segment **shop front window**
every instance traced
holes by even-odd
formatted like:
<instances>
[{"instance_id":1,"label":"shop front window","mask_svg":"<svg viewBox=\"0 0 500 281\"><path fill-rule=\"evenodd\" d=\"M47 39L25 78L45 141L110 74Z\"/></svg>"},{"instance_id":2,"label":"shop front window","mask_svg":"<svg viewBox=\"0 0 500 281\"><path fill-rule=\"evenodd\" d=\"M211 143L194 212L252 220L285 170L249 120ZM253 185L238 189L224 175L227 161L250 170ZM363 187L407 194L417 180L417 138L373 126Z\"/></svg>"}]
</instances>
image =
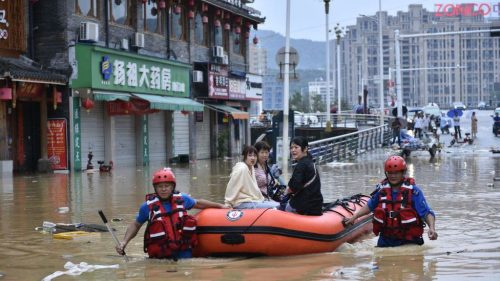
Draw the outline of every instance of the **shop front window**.
<instances>
[{"instance_id":1,"label":"shop front window","mask_svg":"<svg viewBox=\"0 0 500 281\"><path fill-rule=\"evenodd\" d=\"M143 9L144 15L143 14L144 22L144 30L150 32L154 33L163 34L164 32L163 26L165 10L163 9L158 9L158 7L153 1L149 1L143 5Z\"/></svg>"},{"instance_id":2,"label":"shop front window","mask_svg":"<svg viewBox=\"0 0 500 281\"><path fill-rule=\"evenodd\" d=\"M182 8L177 6L172 6L170 16L171 14L171 37L172 39L183 40L184 38L184 12Z\"/></svg>"},{"instance_id":3,"label":"shop front window","mask_svg":"<svg viewBox=\"0 0 500 281\"><path fill-rule=\"evenodd\" d=\"M98 0L77 0L76 3L75 12L80 15L87 17L99 18L99 7L100 1Z\"/></svg>"},{"instance_id":4,"label":"shop front window","mask_svg":"<svg viewBox=\"0 0 500 281\"><path fill-rule=\"evenodd\" d=\"M118 24L125 25L129 25L131 24L130 15L131 1L134 1L132 0L108 0L109 2L109 16L111 22Z\"/></svg>"}]
</instances>

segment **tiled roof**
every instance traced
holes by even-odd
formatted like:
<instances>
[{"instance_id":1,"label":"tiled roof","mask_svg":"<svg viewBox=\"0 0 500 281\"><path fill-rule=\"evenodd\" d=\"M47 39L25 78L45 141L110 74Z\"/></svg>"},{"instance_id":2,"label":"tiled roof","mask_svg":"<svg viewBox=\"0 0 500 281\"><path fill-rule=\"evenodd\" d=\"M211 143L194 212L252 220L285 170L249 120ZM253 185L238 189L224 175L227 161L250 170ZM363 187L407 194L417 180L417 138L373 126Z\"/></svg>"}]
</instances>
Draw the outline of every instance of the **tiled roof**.
<instances>
[{"instance_id":1,"label":"tiled roof","mask_svg":"<svg viewBox=\"0 0 500 281\"><path fill-rule=\"evenodd\" d=\"M265 17L263 18L257 16L251 15L248 11L243 8L230 4L227 0L201 0L204 2L211 4L215 6L231 12L238 15L256 22L257 23L262 23L265 21Z\"/></svg>"},{"instance_id":2,"label":"tiled roof","mask_svg":"<svg viewBox=\"0 0 500 281\"><path fill-rule=\"evenodd\" d=\"M20 58L10 58L0 57L0 77L8 77L14 80L27 80L36 82L37 81L47 83L53 82L54 83L60 83L64 84L67 83L67 79L65 75L59 74L42 68L34 65L27 60Z\"/></svg>"}]
</instances>

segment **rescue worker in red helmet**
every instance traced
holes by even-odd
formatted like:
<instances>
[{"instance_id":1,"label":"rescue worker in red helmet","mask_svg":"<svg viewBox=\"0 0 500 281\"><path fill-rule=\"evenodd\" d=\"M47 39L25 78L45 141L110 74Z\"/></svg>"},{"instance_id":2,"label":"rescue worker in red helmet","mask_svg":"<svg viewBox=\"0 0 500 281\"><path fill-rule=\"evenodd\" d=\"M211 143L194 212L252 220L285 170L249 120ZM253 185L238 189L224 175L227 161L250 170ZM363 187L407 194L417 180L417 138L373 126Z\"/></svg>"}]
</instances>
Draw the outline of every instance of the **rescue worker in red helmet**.
<instances>
[{"instance_id":1,"label":"rescue worker in red helmet","mask_svg":"<svg viewBox=\"0 0 500 281\"><path fill-rule=\"evenodd\" d=\"M128 226L122 242L116 247L116 251L121 255L125 255L125 249L130 240L134 238L143 224L148 222L144 237L144 249L148 254L150 258L165 258L177 260L179 258L190 258L192 249L196 244L196 221L193 216L188 215L186 211L193 208L201 209L210 208L225 208L223 204L217 203L202 199L194 199L189 196L176 191L176 181L174 173L168 168L164 168L155 172L152 181L155 193L146 195L146 200L140 207L135 220Z\"/></svg>"},{"instance_id":2,"label":"rescue worker in red helmet","mask_svg":"<svg viewBox=\"0 0 500 281\"><path fill-rule=\"evenodd\" d=\"M352 225L357 219L373 211L373 232L379 236L377 247L389 247L398 246L406 244L413 244L422 245L424 241L422 236L425 225L428 225L428 236L430 240L436 240L438 235L435 229L435 214L427 203L423 193L412 178L405 177L405 173L407 168L405 160L399 156L391 156L385 162L384 168L386 177L382 182L378 184L376 189L368 203L358 211L350 218L344 221L344 225Z\"/></svg>"}]
</instances>

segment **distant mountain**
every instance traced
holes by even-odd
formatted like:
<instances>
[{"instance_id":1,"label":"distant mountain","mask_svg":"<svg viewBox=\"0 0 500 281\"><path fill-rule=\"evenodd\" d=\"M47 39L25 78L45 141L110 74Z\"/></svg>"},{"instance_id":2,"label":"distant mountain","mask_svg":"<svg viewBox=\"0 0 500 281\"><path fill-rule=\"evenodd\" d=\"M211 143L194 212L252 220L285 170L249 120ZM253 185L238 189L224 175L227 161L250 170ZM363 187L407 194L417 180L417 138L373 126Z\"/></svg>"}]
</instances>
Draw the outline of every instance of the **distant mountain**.
<instances>
[{"instance_id":1,"label":"distant mountain","mask_svg":"<svg viewBox=\"0 0 500 281\"><path fill-rule=\"evenodd\" d=\"M290 45L298 51L299 55L299 63L297 68L300 70L305 69L325 69L325 56L326 58L325 42L302 39L294 39L290 38ZM255 33L259 39L260 45L267 50L267 68L274 69L279 69L279 67L276 63L275 55L280 48L285 46L285 37L282 35L273 31L265 30L257 30Z\"/></svg>"}]
</instances>

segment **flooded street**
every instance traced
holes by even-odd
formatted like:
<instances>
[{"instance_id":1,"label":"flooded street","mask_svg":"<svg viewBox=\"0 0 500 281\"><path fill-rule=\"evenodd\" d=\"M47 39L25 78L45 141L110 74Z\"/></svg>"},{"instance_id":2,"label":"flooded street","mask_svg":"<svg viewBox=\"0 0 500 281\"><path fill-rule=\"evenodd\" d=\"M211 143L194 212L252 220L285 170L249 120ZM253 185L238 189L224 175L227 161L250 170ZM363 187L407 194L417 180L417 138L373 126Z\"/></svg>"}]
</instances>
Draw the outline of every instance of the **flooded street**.
<instances>
[{"instance_id":1,"label":"flooded street","mask_svg":"<svg viewBox=\"0 0 500 281\"><path fill-rule=\"evenodd\" d=\"M118 269L102 269L76 276L62 276L54 280L212 280L484 280L497 280L500 275L500 184L494 185L494 177L500 177L500 154L493 154L487 150L500 142L491 135L491 123L486 112L480 115L479 140L473 145L446 148L431 161L428 152L413 153L408 161L409 175L415 178L436 214L436 229L439 234L438 241L429 241L425 236L425 245L383 249L374 248L377 238L370 236L358 243L342 245L337 252L313 255L273 258L199 258L177 262L159 261L145 259L142 247L143 228L126 249L131 261L127 263L115 253L111 235L102 232L98 237L76 240L60 240L36 230L44 222L102 224L97 211L102 208L121 240L127 225L134 219L139 205L143 202L145 194L152 191L150 180L152 172L160 166L148 169L120 168L110 173L87 173L3 176L0 182L0 280L39 280L56 271L63 271L66 262L106 265L120 264ZM324 165L320 168L323 192L326 202L357 193L369 194L379 180L383 178L383 160L391 153L390 149L381 149L374 152L361 155L354 161L347 163ZM172 166L177 177L178 189L195 197L222 202L231 167L235 160L201 161L185 166ZM445 136L440 140L448 142L450 136ZM463 127L468 131L467 122L463 122Z\"/></svg>"}]
</instances>

